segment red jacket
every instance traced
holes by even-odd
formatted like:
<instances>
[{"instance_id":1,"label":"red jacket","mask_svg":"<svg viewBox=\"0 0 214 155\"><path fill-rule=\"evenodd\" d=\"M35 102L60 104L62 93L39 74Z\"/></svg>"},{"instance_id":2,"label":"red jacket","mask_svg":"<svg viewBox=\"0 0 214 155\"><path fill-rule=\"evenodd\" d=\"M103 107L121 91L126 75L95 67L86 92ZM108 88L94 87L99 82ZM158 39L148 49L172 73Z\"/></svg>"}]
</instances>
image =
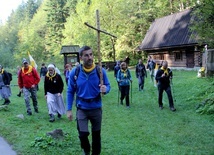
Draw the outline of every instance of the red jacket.
<instances>
[{"instance_id":1,"label":"red jacket","mask_svg":"<svg viewBox=\"0 0 214 155\"><path fill-rule=\"evenodd\" d=\"M28 69L23 68L21 69L19 74L18 77L18 84L21 89L24 87L26 88L30 88L33 86L31 85L36 85L40 82L40 78L38 74L38 73L35 68L32 68L32 71L28 73L27 73L30 67L30 65ZM24 69L24 73L23 71Z\"/></svg>"}]
</instances>

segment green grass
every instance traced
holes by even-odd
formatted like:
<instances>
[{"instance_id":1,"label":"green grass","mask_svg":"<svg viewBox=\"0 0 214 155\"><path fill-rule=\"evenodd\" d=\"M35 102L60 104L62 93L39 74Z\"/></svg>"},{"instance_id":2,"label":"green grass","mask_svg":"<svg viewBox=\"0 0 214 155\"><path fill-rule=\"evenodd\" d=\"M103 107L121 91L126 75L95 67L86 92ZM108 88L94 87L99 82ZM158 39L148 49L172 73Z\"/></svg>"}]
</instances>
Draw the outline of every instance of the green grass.
<instances>
[{"instance_id":1,"label":"green grass","mask_svg":"<svg viewBox=\"0 0 214 155\"><path fill-rule=\"evenodd\" d=\"M139 92L136 78L133 71L132 74L134 80L132 86L132 101L130 110L125 108L127 107L118 104L118 93L117 84L113 76L113 72L108 73L111 84L111 92L107 95L103 97L103 111L102 134L102 155L172 155L210 155L214 154L214 119L213 115L202 115L196 112L196 108L204 99L214 96L214 84L213 79L199 78L196 77L197 73L194 71L174 71L173 88L175 102L176 112L171 112L168 107L168 99L164 93L164 108L162 111L158 108L157 97L157 89L152 84L150 78L146 78L145 91ZM8 111L0 110L0 135L4 137L13 147L19 155L80 155L81 151L75 121L69 122L64 115L61 120L57 120L53 123L50 123L46 104L44 97L43 82L41 81L38 93L39 109L39 114L33 113L32 117L26 115L26 110L23 98L17 97L18 87L12 87L13 94L11 98L11 103L8 107ZM33 148L30 144L35 143L35 138L46 138L45 133L61 128L69 136L64 141L58 142L55 146L48 145L43 141L36 143L46 148L44 149L35 146ZM24 114L24 119L17 118L17 114ZM15 77L12 82L16 84ZM63 92L65 96L66 91ZM1 100L1 104L4 102ZM75 107L73 112L75 113Z\"/></svg>"}]
</instances>

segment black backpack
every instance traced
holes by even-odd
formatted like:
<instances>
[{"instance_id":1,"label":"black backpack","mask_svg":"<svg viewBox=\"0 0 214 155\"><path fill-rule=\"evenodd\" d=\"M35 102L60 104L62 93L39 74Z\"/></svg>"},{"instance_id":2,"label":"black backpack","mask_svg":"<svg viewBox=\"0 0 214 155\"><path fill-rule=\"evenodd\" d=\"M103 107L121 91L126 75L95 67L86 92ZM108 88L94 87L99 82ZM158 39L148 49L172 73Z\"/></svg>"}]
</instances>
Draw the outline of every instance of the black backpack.
<instances>
[{"instance_id":1,"label":"black backpack","mask_svg":"<svg viewBox=\"0 0 214 155\"><path fill-rule=\"evenodd\" d=\"M12 74L8 72L7 72L9 77L9 81L12 81Z\"/></svg>"}]
</instances>

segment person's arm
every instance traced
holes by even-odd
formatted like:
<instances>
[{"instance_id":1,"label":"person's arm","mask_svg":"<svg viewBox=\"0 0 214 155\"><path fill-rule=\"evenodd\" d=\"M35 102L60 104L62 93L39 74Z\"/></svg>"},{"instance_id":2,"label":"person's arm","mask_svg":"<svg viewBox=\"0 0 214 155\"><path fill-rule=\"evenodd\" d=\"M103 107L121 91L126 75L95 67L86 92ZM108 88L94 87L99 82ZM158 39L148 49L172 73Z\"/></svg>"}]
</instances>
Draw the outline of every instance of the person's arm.
<instances>
[{"instance_id":1,"label":"person's arm","mask_svg":"<svg viewBox=\"0 0 214 155\"><path fill-rule=\"evenodd\" d=\"M40 77L38 73L34 67L32 70L33 71L35 82L34 80L35 84L35 85L39 85L38 84L40 81Z\"/></svg>"},{"instance_id":2,"label":"person's arm","mask_svg":"<svg viewBox=\"0 0 214 155\"><path fill-rule=\"evenodd\" d=\"M109 93L111 88L110 83L107 76L106 71L105 69L102 69L103 75L103 85L105 85L106 89L105 87L104 94L105 94Z\"/></svg>"},{"instance_id":3,"label":"person's arm","mask_svg":"<svg viewBox=\"0 0 214 155\"><path fill-rule=\"evenodd\" d=\"M4 82L5 80L5 85L8 85L6 86L10 85L10 78L7 72L8 71L4 71L3 75L4 73L4 80L5 78Z\"/></svg>"},{"instance_id":4,"label":"person's arm","mask_svg":"<svg viewBox=\"0 0 214 155\"><path fill-rule=\"evenodd\" d=\"M135 70L136 78L138 78L138 66L137 64Z\"/></svg>"},{"instance_id":5,"label":"person's arm","mask_svg":"<svg viewBox=\"0 0 214 155\"><path fill-rule=\"evenodd\" d=\"M58 74L56 75L58 75L59 89L60 94L62 94L64 88L64 84L62 79L60 75Z\"/></svg>"},{"instance_id":6,"label":"person's arm","mask_svg":"<svg viewBox=\"0 0 214 155\"><path fill-rule=\"evenodd\" d=\"M18 76L18 84L20 89L24 88L23 87L23 80L21 74L22 74L22 70L20 69Z\"/></svg>"},{"instance_id":7,"label":"person's arm","mask_svg":"<svg viewBox=\"0 0 214 155\"><path fill-rule=\"evenodd\" d=\"M42 75L42 67L40 70L40 78Z\"/></svg>"},{"instance_id":8,"label":"person's arm","mask_svg":"<svg viewBox=\"0 0 214 155\"><path fill-rule=\"evenodd\" d=\"M128 71L128 78L130 81L131 82L132 82L132 78L129 68Z\"/></svg>"},{"instance_id":9,"label":"person's arm","mask_svg":"<svg viewBox=\"0 0 214 155\"><path fill-rule=\"evenodd\" d=\"M117 78L117 82L120 82L121 81L120 72L122 71L118 70L116 80Z\"/></svg>"},{"instance_id":10,"label":"person's arm","mask_svg":"<svg viewBox=\"0 0 214 155\"><path fill-rule=\"evenodd\" d=\"M143 67L143 71L146 77L147 77L147 74L145 66Z\"/></svg>"},{"instance_id":11,"label":"person's arm","mask_svg":"<svg viewBox=\"0 0 214 155\"><path fill-rule=\"evenodd\" d=\"M155 78L158 82L160 79L162 79L162 74L161 70L158 70Z\"/></svg>"},{"instance_id":12,"label":"person's arm","mask_svg":"<svg viewBox=\"0 0 214 155\"><path fill-rule=\"evenodd\" d=\"M168 69L169 74L169 78L172 79L173 78L173 74L171 69Z\"/></svg>"},{"instance_id":13,"label":"person's arm","mask_svg":"<svg viewBox=\"0 0 214 155\"><path fill-rule=\"evenodd\" d=\"M76 88L74 86L75 82L74 75L75 77L75 72L76 68L72 70L69 74L68 84L67 93L67 116L70 121L71 121L73 120L72 109L74 99L74 95L76 91Z\"/></svg>"}]
</instances>

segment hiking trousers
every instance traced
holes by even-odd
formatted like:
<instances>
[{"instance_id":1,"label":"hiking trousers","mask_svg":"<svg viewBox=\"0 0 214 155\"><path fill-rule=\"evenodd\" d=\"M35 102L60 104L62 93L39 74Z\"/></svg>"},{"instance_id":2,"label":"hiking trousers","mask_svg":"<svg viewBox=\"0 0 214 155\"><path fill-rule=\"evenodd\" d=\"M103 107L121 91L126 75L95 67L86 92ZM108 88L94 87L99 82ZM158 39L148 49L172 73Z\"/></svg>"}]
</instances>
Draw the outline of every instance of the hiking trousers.
<instances>
[{"instance_id":1,"label":"hiking trousers","mask_svg":"<svg viewBox=\"0 0 214 155\"><path fill-rule=\"evenodd\" d=\"M165 87L167 86L158 85L158 99L159 107L162 107L163 105L162 100L163 96L163 92L164 90L167 94L168 99L169 103L169 107L171 108L175 108L174 107L173 99L171 91L171 87L169 86Z\"/></svg>"},{"instance_id":2,"label":"hiking trousers","mask_svg":"<svg viewBox=\"0 0 214 155\"><path fill-rule=\"evenodd\" d=\"M81 147L84 151L86 153L90 153L90 143L88 137L90 133L89 132L88 126L89 120L91 124L92 138L92 155L99 155L101 151L101 128L102 114L102 110L101 108L97 109L87 110L79 109L78 107L77 112L77 127L79 134L80 144L81 142Z\"/></svg>"},{"instance_id":3,"label":"hiking trousers","mask_svg":"<svg viewBox=\"0 0 214 155\"><path fill-rule=\"evenodd\" d=\"M122 102L125 97L126 102L126 106L129 106L130 104L129 97L130 85L125 85L127 86L120 86L121 88L121 98L120 98Z\"/></svg>"},{"instance_id":4,"label":"hiking trousers","mask_svg":"<svg viewBox=\"0 0 214 155\"><path fill-rule=\"evenodd\" d=\"M27 112L32 112L31 109L30 102L30 98L32 98L34 110L36 110L34 111L38 110L37 94L37 89L36 87L32 88L25 88L24 86L23 91L23 92L26 108L27 108Z\"/></svg>"}]
</instances>

